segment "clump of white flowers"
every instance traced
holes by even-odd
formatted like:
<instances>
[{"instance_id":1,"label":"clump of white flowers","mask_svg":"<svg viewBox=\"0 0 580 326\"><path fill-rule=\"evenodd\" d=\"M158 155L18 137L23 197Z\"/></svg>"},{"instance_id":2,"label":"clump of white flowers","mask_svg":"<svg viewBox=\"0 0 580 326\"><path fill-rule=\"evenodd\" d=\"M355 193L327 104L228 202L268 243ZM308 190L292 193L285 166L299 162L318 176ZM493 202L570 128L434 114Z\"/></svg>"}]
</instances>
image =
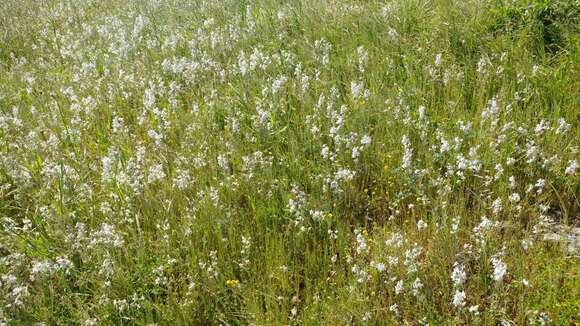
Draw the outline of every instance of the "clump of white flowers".
<instances>
[{"instance_id":1,"label":"clump of white flowers","mask_svg":"<svg viewBox=\"0 0 580 326\"><path fill-rule=\"evenodd\" d=\"M578 167L578 164L576 160L570 160L568 163L567 168L566 166L565 173L568 175L573 175L576 171Z\"/></svg>"},{"instance_id":2,"label":"clump of white flowers","mask_svg":"<svg viewBox=\"0 0 580 326\"><path fill-rule=\"evenodd\" d=\"M455 307L462 307L465 305L465 301L466 295L464 291L456 290L455 294L454 295L453 302L452 302Z\"/></svg>"},{"instance_id":3,"label":"clump of white flowers","mask_svg":"<svg viewBox=\"0 0 580 326\"><path fill-rule=\"evenodd\" d=\"M501 283L503 280L507 272L507 265L498 257L493 256L490 261L493 267L492 277L496 282Z\"/></svg>"},{"instance_id":4,"label":"clump of white flowers","mask_svg":"<svg viewBox=\"0 0 580 326\"><path fill-rule=\"evenodd\" d=\"M451 279L453 282L455 286L462 286L465 282L467 278L467 276L463 265L458 263L459 262L455 262L453 270L451 275Z\"/></svg>"},{"instance_id":5,"label":"clump of white flowers","mask_svg":"<svg viewBox=\"0 0 580 326\"><path fill-rule=\"evenodd\" d=\"M351 84L351 92L353 99L357 100L359 99L368 100L370 96L370 92L367 88L366 90L363 80L358 82L352 81Z\"/></svg>"}]
</instances>

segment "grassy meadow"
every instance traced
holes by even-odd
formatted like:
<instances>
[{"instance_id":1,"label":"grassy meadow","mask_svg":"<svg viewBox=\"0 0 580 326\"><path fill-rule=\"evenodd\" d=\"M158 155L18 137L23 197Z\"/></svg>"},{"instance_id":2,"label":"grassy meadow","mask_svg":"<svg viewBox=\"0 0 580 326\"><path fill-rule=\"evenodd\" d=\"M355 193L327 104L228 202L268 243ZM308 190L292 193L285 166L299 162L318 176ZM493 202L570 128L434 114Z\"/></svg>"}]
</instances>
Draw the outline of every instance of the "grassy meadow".
<instances>
[{"instance_id":1,"label":"grassy meadow","mask_svg":"<svg viewBox=\"0 0 580 326\"><path fill-rule=\"evenodd\" d=\"M1 0L0 5L0 325L580 325L580 2L576 0L73 0Z\"/></svg>"}]
</instances>

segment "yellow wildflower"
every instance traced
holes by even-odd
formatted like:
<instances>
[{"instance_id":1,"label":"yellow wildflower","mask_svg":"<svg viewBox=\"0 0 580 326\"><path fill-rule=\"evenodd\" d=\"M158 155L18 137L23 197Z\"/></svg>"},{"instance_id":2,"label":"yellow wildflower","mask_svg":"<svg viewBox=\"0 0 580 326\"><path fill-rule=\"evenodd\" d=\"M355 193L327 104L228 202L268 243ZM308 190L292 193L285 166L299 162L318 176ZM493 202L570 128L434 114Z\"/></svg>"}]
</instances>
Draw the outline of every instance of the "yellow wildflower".
<instances>
[{"instance_id":1,"label":"yellow wildflower","mask_svg":"<svg viewBox=\"0 0 580 326\"><path fill-rule=\"evenodd\" d=\"M232 280L226 280L225 285L226 283L226 286L230 287L234 287L238 286L240 282L238 281L240 280L234 279Z\"/></svg>"}]
</instances>

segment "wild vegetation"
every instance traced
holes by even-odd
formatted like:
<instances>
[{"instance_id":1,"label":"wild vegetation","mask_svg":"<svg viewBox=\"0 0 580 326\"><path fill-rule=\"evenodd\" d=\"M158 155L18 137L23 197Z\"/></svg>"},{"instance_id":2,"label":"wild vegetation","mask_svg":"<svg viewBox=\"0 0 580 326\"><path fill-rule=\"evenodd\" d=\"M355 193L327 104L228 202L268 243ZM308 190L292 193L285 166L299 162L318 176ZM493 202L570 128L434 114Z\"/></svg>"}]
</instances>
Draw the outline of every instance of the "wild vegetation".
<instances>
[{"instance_id":1,"label":"wild vegetation","mask_svg":"<svg viewBox=\"0 0 580 326\"><path fill-rule=\"evenodd\" d=\"M211 325L377 325L574 325L580 322L579 142L580 138L580 46L578 1L538 0L489 1L477 0L254 0L192 1L180 0L2 0L0 10L0 325Z\"/></svg>"}]
</instances>

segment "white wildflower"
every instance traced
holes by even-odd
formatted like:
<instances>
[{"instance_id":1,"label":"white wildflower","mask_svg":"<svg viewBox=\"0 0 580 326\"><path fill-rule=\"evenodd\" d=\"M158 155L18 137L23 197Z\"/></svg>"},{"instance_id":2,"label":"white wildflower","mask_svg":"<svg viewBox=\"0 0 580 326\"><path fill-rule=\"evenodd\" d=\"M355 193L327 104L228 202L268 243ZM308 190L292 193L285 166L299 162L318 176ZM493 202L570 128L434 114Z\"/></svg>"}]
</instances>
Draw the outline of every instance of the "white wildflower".
<instances>
[{"instance_id":1,"label":"white wildflower","mask_svg":"<svg viewBox=\"0 0 580 326\"><path fill-rule=\"evenodd\" d=\"M428 224L422 220L419 220L417 223L417 229L420 230L426 229L428 226Z\"/></svg>"},{"instance_id":2,"label":"white wildflower","mask_svg":"<svg viewBox=\"0 0 580 326\"><path fill-rule=\"evenodd\" d=\"M466 295L464 291L462 291L456 290L455 294L454 295L453 302L452 302L455 307L462 307L465 305L465 301Z\"/></svg>"},{"instance_id":3,"label":"white wildflower","mask_svg":"<svg viewBox=\"0 0 580 326\"><path fill-rule=\"evenodd\" d=\"M498 258L496 257L492 257L491 260L494 269L493 272L493 279L498 283L503 281L503 279L507 272L507 267L505 263Z\"/></svg>"},{"instance_id":4,"label":"white wildflower","mask_svg":"<svg viewBox=\"0 0 580 326\"><path fill-rule=\"evenodd\" d=\"M520 195L517 193L512 193L508 198L511 203L518 203L521 199Z\"/></svg>"},{"instance_id":5,"label":"white wildflower","mask_svg":"<svg viewBox=\"0 0 580 326\"><path fill-rule=\"evenodd\" d=\"M568 165L565 170L565 174L569 175L573 175L576 171L578 167L578 164L576 160L570 160L568 163Z\"/></svg>"},{"instance_id":6,"label":"white wildflower","mask_svg":"<svg viewBox=\"0 0 580 326\"><path fill-rule=\"evenodd\" d=\"M492 204L492 206L493 214L496 215L500 213L502 209L502 202L500 198L497 198Z\"/></svg>"},{"instance_id":7,"label":"white wildflower","mask_svg":"<svg viewBox=\"0 0 580 326\"><path fill-rule=\"evenodd\" d=\"M395 288L395 292L397 295L403 292L404 288L404 285L403 280L400 280L396 283Z\"/></svg>"},{"instance_id":8,"label":"white wildflower","mask_svg":"<svg viewBox=\"0 0 580 326\"><path fill-rule=\"evenodd\" d=\"M460 286L464 284L467 278L465 270L463 265L456 262L455 261L453 271L451 275L451 279L454 283L455 286Z\"/></svg>"},{"instance_id":9,"label":"white wildflower","mask_svg":"<svg viewBox=\"0 0 580 326\"><path fill-rule=\"evenodd\" d=\"M469 307L468 311L474 315L476 316L479 315L479 306L477 305L473 305Z\"/></svg>"}]
</instances>

